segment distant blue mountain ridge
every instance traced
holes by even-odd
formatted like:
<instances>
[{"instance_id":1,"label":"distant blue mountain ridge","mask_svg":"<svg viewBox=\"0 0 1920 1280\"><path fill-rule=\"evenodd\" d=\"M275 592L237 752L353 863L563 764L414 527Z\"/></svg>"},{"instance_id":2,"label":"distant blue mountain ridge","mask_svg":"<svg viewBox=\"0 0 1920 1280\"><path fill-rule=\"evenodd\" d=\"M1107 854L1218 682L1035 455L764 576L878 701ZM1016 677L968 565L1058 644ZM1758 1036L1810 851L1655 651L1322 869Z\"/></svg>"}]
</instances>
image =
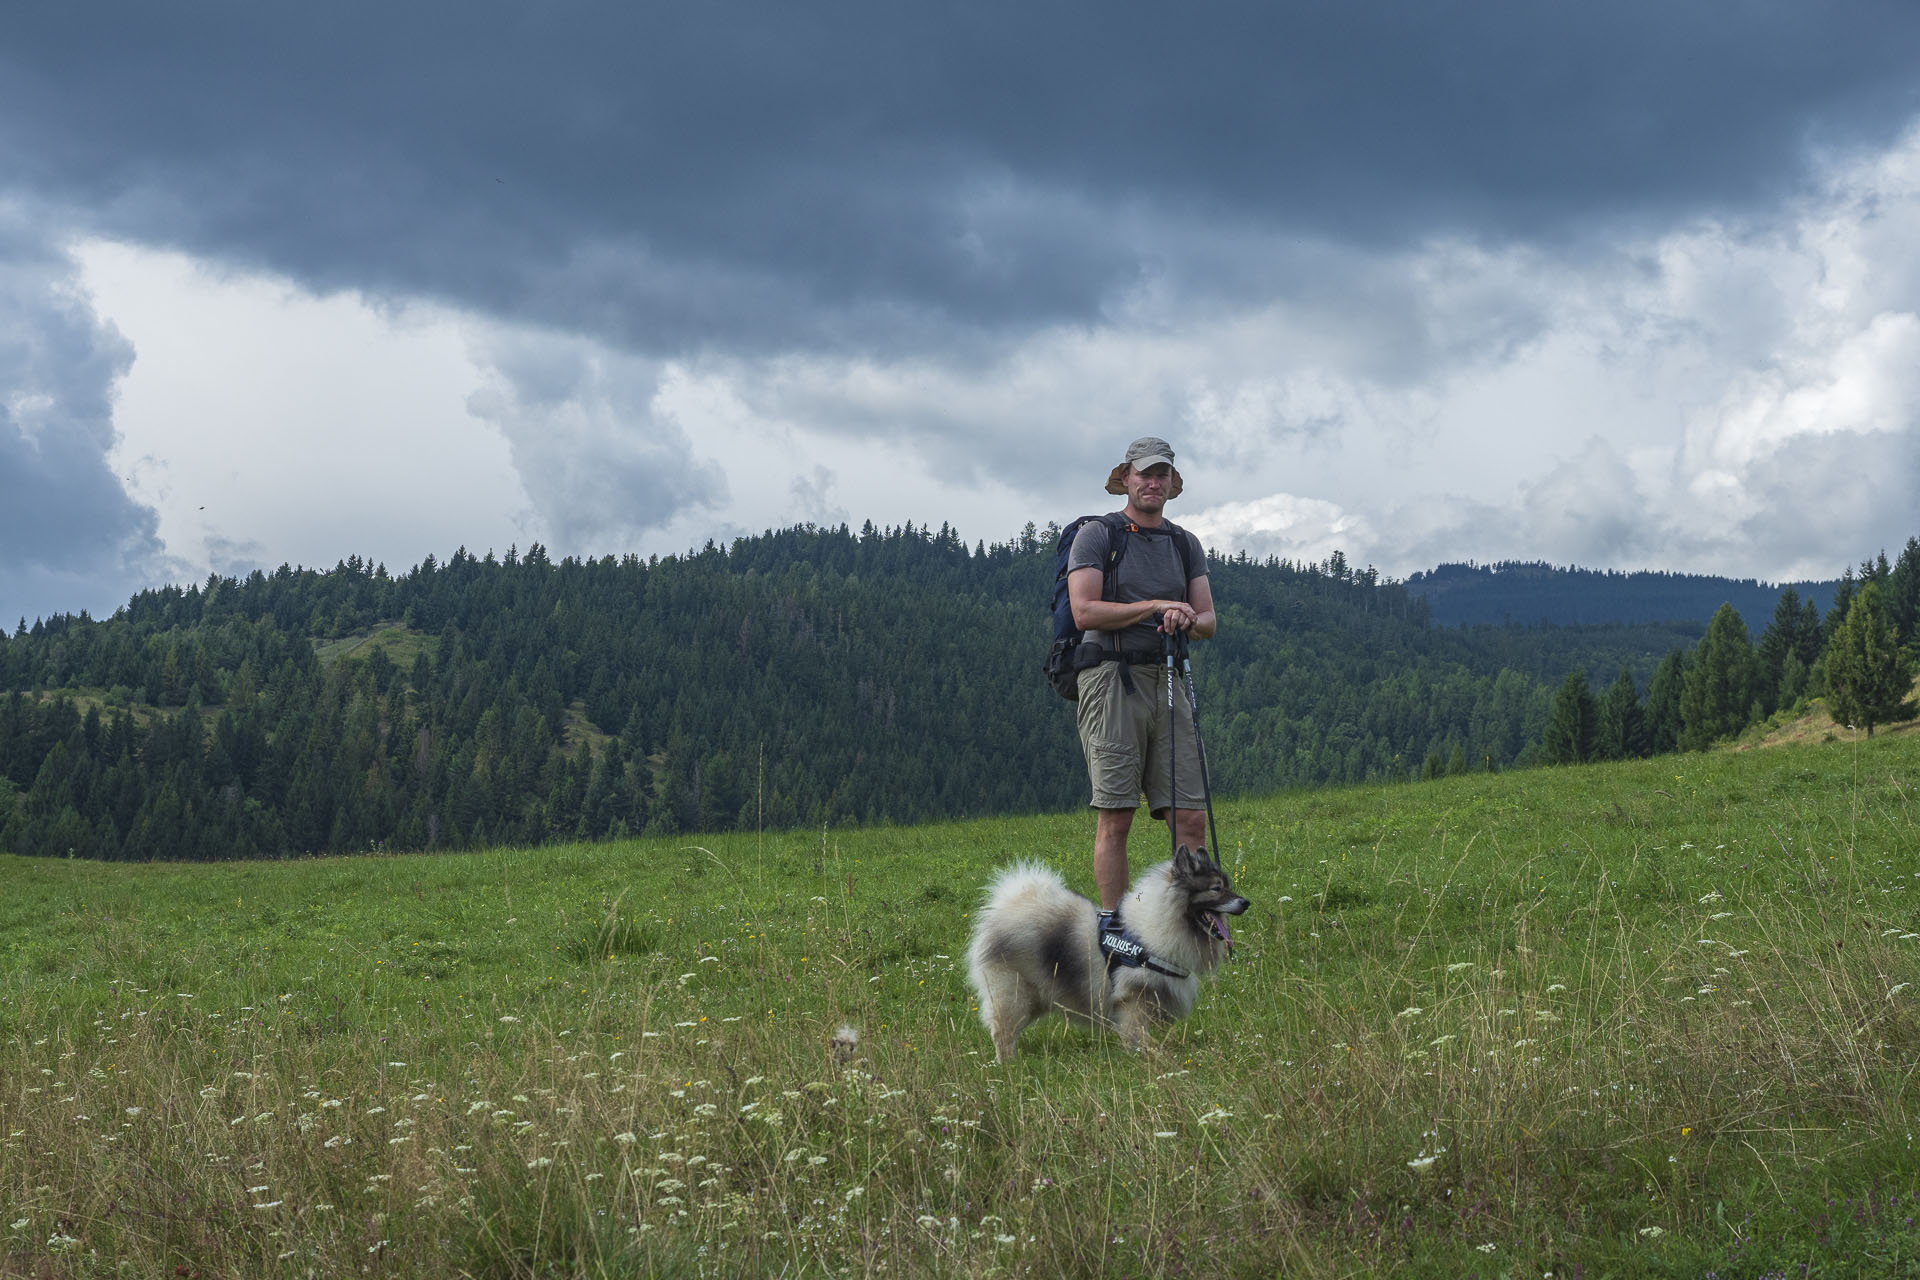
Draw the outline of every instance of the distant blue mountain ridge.
<instances>
[{"instance_id":1,"label":"distant blue mountain ridge","mask_svg":"<svg viewBox=\"0 0 1920 1280\"><path fill-rule=\"evenodd\" d=\"M1823 617L1832 606L1838 579L1785 584L1670 572L1597 570L1554 566L1539 562L1502 562L1491 565L1449 563L1411 575L1405 584L1410 595L1427 600L1432 621L1439 625L1584 624L1708 621L1722 605L1730 602L1756 637L1769 624L1783 589L1790 585L1803 601L1811 599Z\"/></svg>"}]
</instances>

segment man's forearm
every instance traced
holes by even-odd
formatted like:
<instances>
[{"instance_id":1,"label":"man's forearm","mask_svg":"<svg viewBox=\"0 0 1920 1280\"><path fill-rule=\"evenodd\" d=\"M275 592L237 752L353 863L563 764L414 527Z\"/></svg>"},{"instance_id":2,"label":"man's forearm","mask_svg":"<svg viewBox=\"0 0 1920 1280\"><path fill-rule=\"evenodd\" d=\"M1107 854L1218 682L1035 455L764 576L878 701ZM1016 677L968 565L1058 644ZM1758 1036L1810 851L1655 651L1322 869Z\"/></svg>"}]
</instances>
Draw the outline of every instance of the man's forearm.
<instances>
[{"instance_id":1,"label":"man's forearm","mask_svg":"<svg viewBox=\"0 0 1920 1280\"><path fill-rule=\"evenodd\" d=\"M1166 602L1153 600L1123 603L1096 600L1075 603L1073 609L1075 626L1082 630L1118 631L1150 619L1163 611Z\"/></svg>"}]
</instances>

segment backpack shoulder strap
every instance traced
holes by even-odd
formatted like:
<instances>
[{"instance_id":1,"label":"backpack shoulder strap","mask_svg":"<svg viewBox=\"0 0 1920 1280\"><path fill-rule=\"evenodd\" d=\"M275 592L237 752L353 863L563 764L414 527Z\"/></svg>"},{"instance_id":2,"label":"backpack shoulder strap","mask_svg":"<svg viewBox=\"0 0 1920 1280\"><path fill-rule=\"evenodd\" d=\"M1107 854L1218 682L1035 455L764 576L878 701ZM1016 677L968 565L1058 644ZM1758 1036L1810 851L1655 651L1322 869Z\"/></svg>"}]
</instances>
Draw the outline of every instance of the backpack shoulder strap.
<instances>
[{"instance_id":1,"label":"backpack shoulder strap","mask_svg":"<svg viewBox=\"0 0 1920 1280\"><path fill-rule=\"evenodd\" d=\"M1192 537L1185 529L1169 520L1163 520L1162 526L1171 536L1181 563L1186 583L1190 584L1197 575L1194 571Z\"/></svg>"},{"instance_id":2,"label":"backpack shoulder strap","mask_svg":"<svg viewBox=\"0 0 1920 1280\"><path fill-rule=\"evenodd\" d=\"M1063 528L1058 546L1059 566L1055 583L1064 581L1068 572L1067 563L1073 540L1083 525L1099 520L1108 527L1108 547L1102 566L1103 581L1102 600L1113 600L1116 574L1127 545L1127 536L1132 526L1122 513L1103 513L1078 517Z\"/></svg>"},{"instance_id":3,"label":"backpack shoulder strap","mask_svg":"<svg viewBox=\"0 0 1920 1280\"><path fill-rule=\"evenodd\" d=\"M1109 601L1115 599L1117 571L1128 545L1128 536L1134 525L1121 513L1106 513L1100 517L1107 524L1109 532L1109 545L1104 567L1102 599Z\"/></svg>"}]
</instances>

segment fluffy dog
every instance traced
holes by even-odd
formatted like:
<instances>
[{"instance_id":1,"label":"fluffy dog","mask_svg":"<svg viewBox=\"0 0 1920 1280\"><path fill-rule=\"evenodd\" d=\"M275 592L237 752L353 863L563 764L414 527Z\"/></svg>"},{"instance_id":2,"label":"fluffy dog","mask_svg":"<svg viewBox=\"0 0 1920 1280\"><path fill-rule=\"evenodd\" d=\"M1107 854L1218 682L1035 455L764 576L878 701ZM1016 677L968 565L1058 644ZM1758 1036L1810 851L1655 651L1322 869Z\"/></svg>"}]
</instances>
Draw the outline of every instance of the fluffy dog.
<instances>
[{"instance_id":1,"label":"fluffy dog","mask_svg":"<svg viewBox=\"0 0 1920 1280\"><path fill-rule=\"evenodd\" d=\"M1128 933L1146 948L1147 964L1109 966L1100 946L1096 904L1067 888L1055 871L1026 862L1003 871L988 888L986 905L979 911L968 954L970 980L999 1061L1011 1059L1017 1036L1026 1025L1054 1010L1072 1019L1115 1028L1128 1049L1141 1050L1149 1023L1186 1016L1196 1001L1200 977L1217 968L1231 947L1226 917L1244 912L1250 903L1235 893L1226 875L1205 853L1180 845L1173 859L1142 872L1122 902L1119 913Z\"/></svg>"}]
</instances>

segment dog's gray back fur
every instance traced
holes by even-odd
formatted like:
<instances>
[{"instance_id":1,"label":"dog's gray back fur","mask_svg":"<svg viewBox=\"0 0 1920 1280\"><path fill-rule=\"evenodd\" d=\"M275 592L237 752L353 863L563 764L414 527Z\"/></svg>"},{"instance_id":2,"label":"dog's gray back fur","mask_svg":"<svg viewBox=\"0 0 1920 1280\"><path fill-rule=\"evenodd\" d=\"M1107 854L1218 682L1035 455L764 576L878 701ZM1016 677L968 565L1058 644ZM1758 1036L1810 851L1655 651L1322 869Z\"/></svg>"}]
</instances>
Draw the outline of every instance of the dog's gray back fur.
<instances>
[{"instance_id":1,"label":"dog's gray back fur","mask_svg":"<svg viewBox=\"0 0 1920 1280\"><path fill-rule=\"evenodd\" d=\"M1095 903L1068 889L1055 871L1033 863L1020 863L1000 873L988 887L986 902L978 914L968 956L970 980L979 1001L979 1012L1002 1061L1011 1056L1015 1039L1024 1026L1051 1011L1117 1029L1130 1048L1141 1048L1147 1023L1186 1016L1196 1001L1200 977L1215 970L1225 956L1225 944L1193 924L1191 885L1196 864L1210 876L1209 889L1232 894L1224 876L1201 855L1190 855L1182 877L1171 860L1142 872L1121 904L1125 926L1156 956L1189 972L1179 978L1144 967L1121 967L1109 974L1099 945ZM1228 913L1245 910L1245 899L1232 898Z\"/></svg>"}]
</instances>

